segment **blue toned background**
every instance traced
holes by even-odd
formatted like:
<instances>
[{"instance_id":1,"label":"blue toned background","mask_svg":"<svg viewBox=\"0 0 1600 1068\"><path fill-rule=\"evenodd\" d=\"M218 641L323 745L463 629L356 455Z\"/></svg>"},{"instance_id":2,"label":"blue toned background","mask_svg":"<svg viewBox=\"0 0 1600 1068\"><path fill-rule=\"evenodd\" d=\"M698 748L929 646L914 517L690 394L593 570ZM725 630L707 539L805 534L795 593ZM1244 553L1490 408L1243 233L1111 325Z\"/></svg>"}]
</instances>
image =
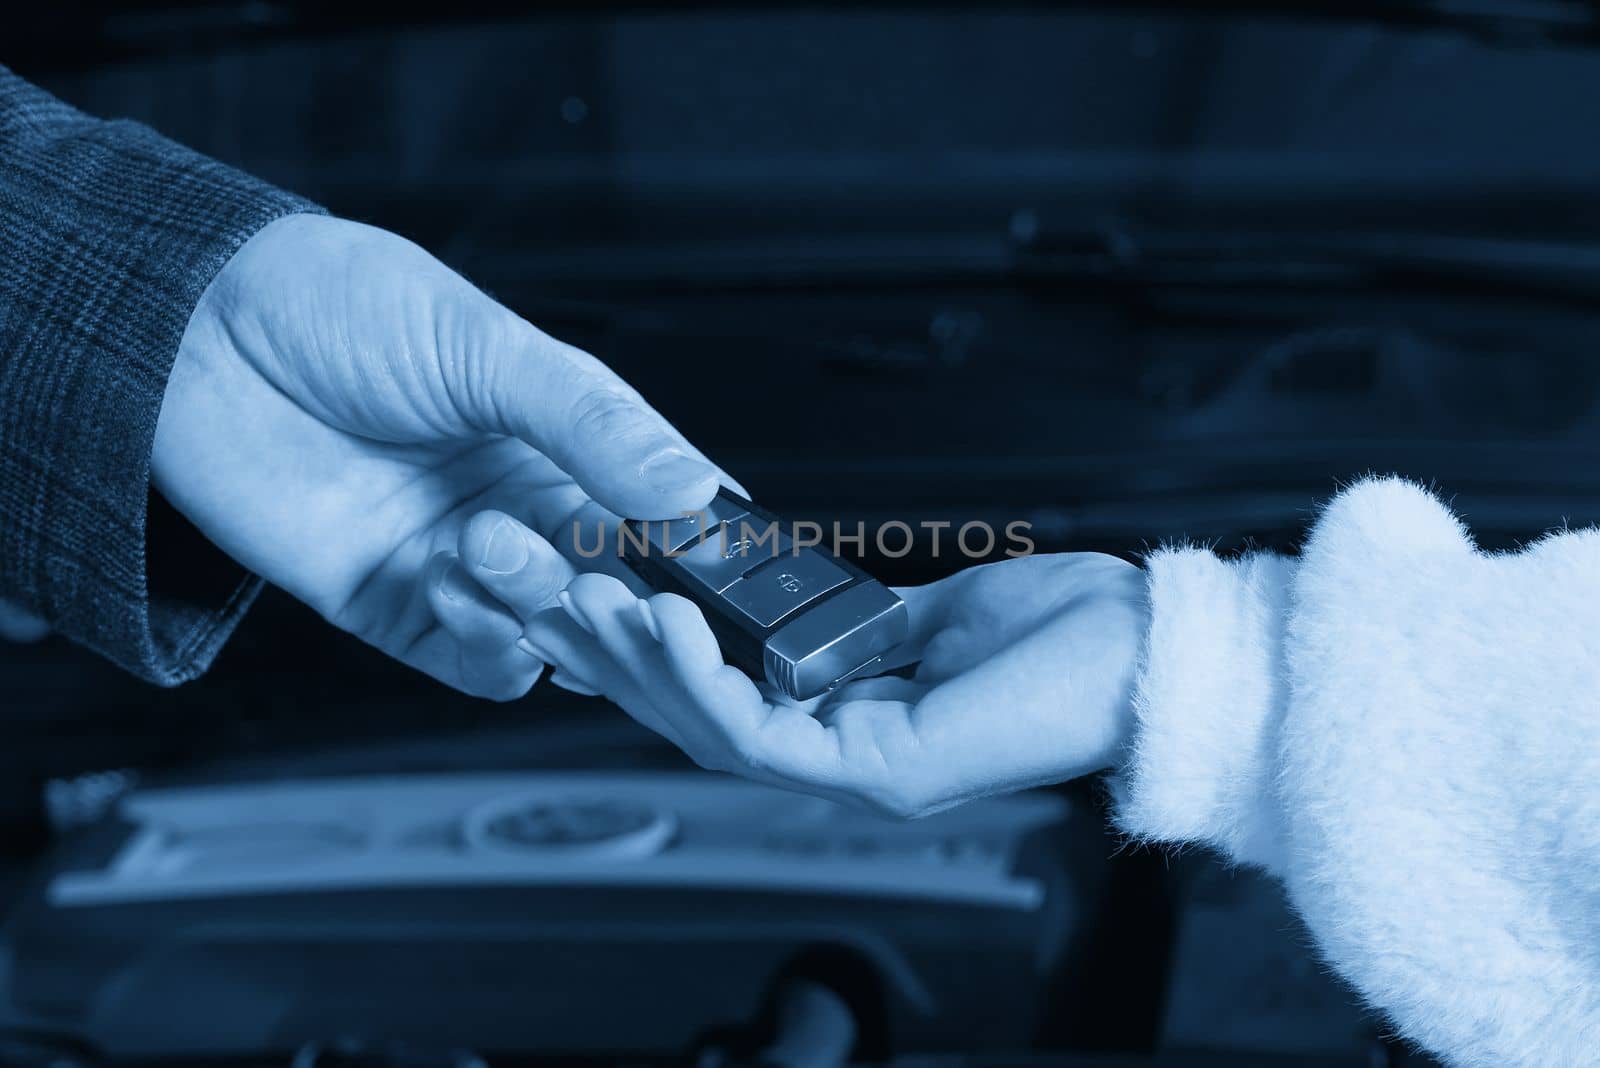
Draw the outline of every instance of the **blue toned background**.
<instances>
[{"instance_id":1,"label":"blue toned background","mask_svg":"<svg viewBox=\"0 0 1600 1068\"><path fill-rule=\"evenodd\" d=\"M1374 468L1436 479L1492 545L1514 545L1557 518L1600 519L1595 300L1600 290L1600 62L1586 5L1503 6L1502 18L1446 24L1426 5L1390 5L1391 22L1258 11L887 5L859 11L734 5L531 8L80 4L27 13L7 29L0 59L90 113L127 116L348 215L410 236L530 319L603 357L778 513L822 522L1029 521L1040 550L1097 549L1131 555L1168 536L1290 548L1333 482ZM209 677L174 692L151 691L61 642L0 650L7 709L6 800L17 879L42 855L44 780L131 766L157 782L286 781L353 773L544 768L683 770L681 759L605 706L544 687L514 706L474 702L400 668L270 590ZM973 990L938 1005L954 1031L1001 1034L1027 1001L1026 1042L898 1044L887 1029L877 1054L1051 1059L1112 1053L1161 1064L1190 1049L1358 1065L1412 1063L1314 962L1275 888L1197 857L1118 853L1094 821L1064 832L1052 900L1068 903L1058 949L1019 985ZM961 564L922 547L905 558L864 561L887 582L925 581ZM998 929L942 944L941 974L1013 941ZM588 1003L595 1047L566 1053L606 1058L631 1017ZM865 925L947 924L943 913L859 916L840 901L838 916ZM1092 814L1091 787L1062 792ZM706 1010L704 1034L736 1025ZM471 910L467 894L425 907ZM568 958L528 964L558 977Z\"/></svg>"}]
</instances>

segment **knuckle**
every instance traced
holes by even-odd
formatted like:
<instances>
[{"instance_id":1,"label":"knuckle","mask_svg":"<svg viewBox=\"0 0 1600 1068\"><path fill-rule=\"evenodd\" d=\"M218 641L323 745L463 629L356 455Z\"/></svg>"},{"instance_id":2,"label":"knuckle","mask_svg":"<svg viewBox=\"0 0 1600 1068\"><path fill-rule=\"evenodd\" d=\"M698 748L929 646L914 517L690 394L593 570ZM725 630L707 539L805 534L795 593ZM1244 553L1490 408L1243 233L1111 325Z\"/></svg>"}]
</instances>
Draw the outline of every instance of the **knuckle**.
<instances>
[{"instance_id":1,"label":"knuckle","mask_svg":"<svg viewBox=\"0 0 1600 1068\"><path fill-rule=\"evenodd\" d=\"M558 593L569 586L575 577L560 558L552 558L554 554L531 549L528 557L519 570L508 576L503 576L502 590L513 608L520 608L535 604L542 605L555 599Z\"/></svg>"},{"instance_id":2,"label":"knuckle","mask_svg":"<svg viewBox=\"0 0 1600 1068\"><path fill-rule=\"evenodd\" d=\"M528 587L527 598L530 603L543 607L554 603L559 593L569 585L569 576L565 571L553 566L536 564L528 569Z\"/></svg>"},{"instance_id":3,"label":"knuckle","mask_svg":"<svg viewBox=\"0 0 1600 1068\"><path fill-rule=\"evenodd\" d=\"M573 403L570 415L572 428L581 440L610 440L636 434L642 421L637 407L632 399L613 387L602 385L585 390Z\"/></svg>"}]
</instances>

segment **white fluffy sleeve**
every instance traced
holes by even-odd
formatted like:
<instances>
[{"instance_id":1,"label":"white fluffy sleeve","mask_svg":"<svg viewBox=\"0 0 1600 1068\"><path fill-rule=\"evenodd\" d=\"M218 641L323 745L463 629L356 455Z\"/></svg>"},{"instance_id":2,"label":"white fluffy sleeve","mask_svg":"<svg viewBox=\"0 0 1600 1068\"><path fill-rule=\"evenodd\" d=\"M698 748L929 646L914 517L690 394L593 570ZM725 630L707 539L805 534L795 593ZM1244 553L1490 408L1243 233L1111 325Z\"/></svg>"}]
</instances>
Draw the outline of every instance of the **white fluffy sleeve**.
<instances>
[{"instance_id":1,"label":"white fluffy sleeve","mask_svg":"<svg viewBox=\"0 0 1600 1068\"><path fill-rule=\"evenodd\" d=\"M1600 1064L1600 531L1561 532L1517 554L1482 554L1453 515L1426 491L1401 480L1372 480L1345 491L1326 508L1298 561L1263 555L1227 563L1202 550L1164 550L1149 561L1152 626L1137 695L1138 728L1132 758L1113 784L1121 827L1141 840L1206 844L1279 875L1329 963L1408 1036L1459 1065L1557 1067Z\"/></svg>"}]
</instances>

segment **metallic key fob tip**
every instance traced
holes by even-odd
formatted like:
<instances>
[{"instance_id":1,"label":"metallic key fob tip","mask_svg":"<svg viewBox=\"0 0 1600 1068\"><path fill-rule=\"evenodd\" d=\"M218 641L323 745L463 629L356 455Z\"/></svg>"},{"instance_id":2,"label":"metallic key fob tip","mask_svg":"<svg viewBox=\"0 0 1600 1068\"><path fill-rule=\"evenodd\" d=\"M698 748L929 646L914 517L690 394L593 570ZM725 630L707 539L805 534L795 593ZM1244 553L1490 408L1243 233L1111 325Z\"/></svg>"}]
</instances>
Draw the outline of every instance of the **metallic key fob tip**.
<instances>
[{"instance_id":1,"label":"metallic key fob tip","mask_svg":"<svg viewBox=\"0 0 1600 1068\"><path fill-rule=\"evenodd\" d=\"M756 678L763 678L794 699L810 699L867 670L907 637L908 615L904 601L866 573L819 546L794 544L792 528L770 513L724 488L703 512L673 520L625 521L620 537L624 561L656 590L680 594L699 604L727 659Z\"/></svg>"}]
</instances>

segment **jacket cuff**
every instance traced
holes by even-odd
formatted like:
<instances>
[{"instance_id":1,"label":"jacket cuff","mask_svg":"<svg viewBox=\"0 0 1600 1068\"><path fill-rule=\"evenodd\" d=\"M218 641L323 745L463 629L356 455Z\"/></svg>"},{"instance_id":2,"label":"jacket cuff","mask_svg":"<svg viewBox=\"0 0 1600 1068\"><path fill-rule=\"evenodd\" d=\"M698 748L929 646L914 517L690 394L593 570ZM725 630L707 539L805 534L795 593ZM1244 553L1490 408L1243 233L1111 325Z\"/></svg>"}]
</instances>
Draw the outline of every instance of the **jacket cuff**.
<instances>
[{"instance_id":1,"label":"jacket cuff","mask_svg":"<svg viewBox=\"0 0 1600 1068\"><path fill-rule=\"evenodd\" d=\"M321 208L174 144L135 122L93 120L0 68L0 257L11 269L0 269L0 384L6 410L0 421L0 591L46 619L55 630L153 683L173 686L204 671L259 589L259 582L215 549L180 532L186 558L150 579L147 539L150 453L168 376L190 316L208 284L246 240L277 217ZM164 530L149 547L168 557Z\"/></svg>"},{"instance_id":2,"label":"jacket cuff","mask_svg":"<svg viewBox=\"0 0 1600 1068\"><path fill-rule=\"evenodd\" d=\"M1140 841L1207 844L1236 861L1281 870L1282 836L1274 785L1276 738L1287 700L1284 648L1295 560L1266 553L1225 561L1202 549L1167 548L1147 559L1151 622L1134 698L1136 729L1125 765L1110 781L1117 826Z\"/></svg>"}]
</instances>

